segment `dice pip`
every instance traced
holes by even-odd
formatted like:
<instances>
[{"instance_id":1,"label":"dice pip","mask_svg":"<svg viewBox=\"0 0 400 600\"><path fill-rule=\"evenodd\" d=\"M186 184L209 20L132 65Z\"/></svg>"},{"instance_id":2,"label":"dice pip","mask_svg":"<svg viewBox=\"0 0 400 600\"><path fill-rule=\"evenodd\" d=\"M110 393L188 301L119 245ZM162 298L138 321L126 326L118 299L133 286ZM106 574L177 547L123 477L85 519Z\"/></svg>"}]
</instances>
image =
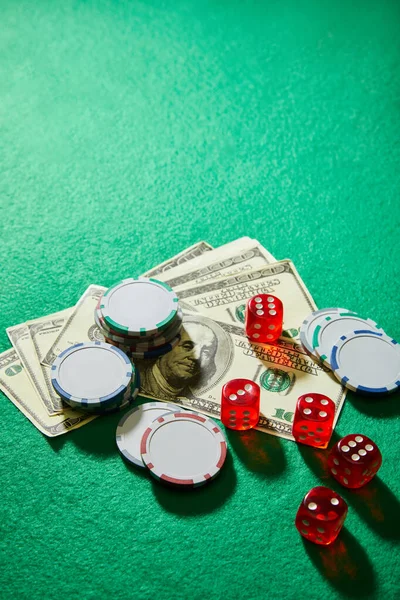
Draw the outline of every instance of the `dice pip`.
<instances>
[{"instance_id":1,"label":"dice pip","mask_svg":"<svg viewBox=\"0 0 400 600\"><path fill-rule=\"evenodd\" d=\"M329 545L336 539L342 527L346 517L348 509L347 504L338 494L330 489L323 486L318 486L311 489L306 495L301 503L296 516L295 525L300 534L310 541L320 545Z\"/></svg>"},{"instance_id":2,"label":"dice pip","mask_svg":"<svg viewBox=\"0 0 400 600\"><path fill-rule=\"evenodd\" d=\"M253 297L247 302L245 314L245 327L246 335L251 341L261 343L268 343L276 341L280 336L282 332L283 322L283 305L280 299L274 296L267 294L260 294Z\"/></svg>"},{"instance_id":3,"label":"dice pip","mask_svg":"<svg viewBox=\"0 0 400 600\"><path fill-rule=\"evenodd\" d=\"M260 387L254 382L248 379L239 378L231 380L224 385L222 389L221 404L221 421L227 428L238 430L246 430L255 427L259 421L260 403Z\"/></svg>"},{"instance_id":4,"label":"dice pip","mask_svg":"<svg viewBox=\"0 0 400 600\"><path fill-rule=\"evenodd\" d=\"M296 441L304 444L319 448L326 448L332 435L335 410L335 404L330 398L322 394L316 393L310 393L299 396L296 406L293 423L292 434Z\"/></svg>"},{"instance_id":5,"label":"dice pip","mask_svg":"<svg viewBox=\"0 0 400 600\"><path fill-rule=\"evenodd\" d=\"M379 469L382 463L382 458L380 450L374 442L366 436L361 434L350 434L338 441L331 451L328 458L328 468L331 474L339 483L345 487L354 489L362 487L370 481L375 475Z\"/></svg>"}]
</instances>

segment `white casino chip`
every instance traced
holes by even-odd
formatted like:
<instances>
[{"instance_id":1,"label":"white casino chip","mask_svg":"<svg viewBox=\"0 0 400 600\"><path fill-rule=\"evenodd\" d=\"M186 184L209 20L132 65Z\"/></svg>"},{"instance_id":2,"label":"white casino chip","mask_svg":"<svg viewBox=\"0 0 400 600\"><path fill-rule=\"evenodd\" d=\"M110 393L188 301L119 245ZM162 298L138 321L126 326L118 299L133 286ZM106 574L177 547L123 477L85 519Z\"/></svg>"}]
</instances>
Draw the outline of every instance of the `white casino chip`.
<instances>
[{"instance_id":1,"label":"white casino chip","mask_svg":"<svg viewBox=\"0 0 400 600\"><path fill-rule=\"evenodd\" d=\"M317 360L318 360L318 356L315 352L313 346L313 338L315 329L324 321L327 316L333 316L339 313L344 313L351 312L346 309L338 308L325 308L312 312L303 322L300 328L300 340L307 353Z\"/></svg>"},{"instance_id":2,"label":"white casino chip","mask_svg":"<svg viewBox=\"0 0 400 600\"><path fill-rule=\"evenodd\" d=\"M55 360L51 368L51 377L53 386L56 391L63 399L81 403L83 400L86 405L104 405L113 401L115 397L125 393L131 382L134 370L129 358L119 349L104 342L87 342L74 345L61 353Z\"/></svg>"},{"instance_id":3,"label":"white casino chip","mask_svg":"<svg viewBox=\"0 0 400 600\"><path fill-rule=\"evenodd\" d=\"M393 392L400 388L400 345L382 332L363 330L357 330L341 337L333 347L331 359L332 368L335 375L344 385L353 391L379 394Z\"/></svg>"},{"instance_id":4,"label":"white casino chip","mask_svg":"<svg viewBox=\"0 0 400 600\"><path fill-rule=\"evenodd\" d=\"M358 330L368 330L384 332L375 322L370 319L364 319L355 313L340 313L331 317L326 317L322 323L315 328L313 342L314 351L324 364L332 369L330 360L333 347L339 338L351 331Z\"/></svg>"},{"instance_id":5,"label":"white casino chip","mask_svg":"<svg viewBox=\"0 0 400 600\"><path fill-rule=\"evenodd\" d=\"M226 442L221 430L213 420L203 415L182 411L161 416L150 425L144 433L141 443L141 451L143 462L157 480L178 486L191 487L198 487L208 482L218 475L225 461L227 450Z\"/></svg>"},{"instance_id":6,"label":"white casino chip","mask_svg":"<svg viewBox=\"0 0 400 600\"><path fill-rule=\"evenodd\" d=\"M121 334L147 337L165 330L177 316L178 304L178 298L171 288L166 284L158 280L139 277L125 280L107 290L101 300L99 310L106 325L114 331Z\"/></svg>"},{"instance_id":7,"label":"white casino chip","mask_svg":"<svg viewBox=\"0 0 400 600\"><path fill-rule=\"evenodd\" d=\"M141 456L140 447L143 434L148 427L154 420L163 415L181 410L179 406L174 404L162 402L151 402L140 405L124 415L117 426L116 435L116 440L119 451L126 460L140 467L145 467Z\"/></svg>"}]
</instances>

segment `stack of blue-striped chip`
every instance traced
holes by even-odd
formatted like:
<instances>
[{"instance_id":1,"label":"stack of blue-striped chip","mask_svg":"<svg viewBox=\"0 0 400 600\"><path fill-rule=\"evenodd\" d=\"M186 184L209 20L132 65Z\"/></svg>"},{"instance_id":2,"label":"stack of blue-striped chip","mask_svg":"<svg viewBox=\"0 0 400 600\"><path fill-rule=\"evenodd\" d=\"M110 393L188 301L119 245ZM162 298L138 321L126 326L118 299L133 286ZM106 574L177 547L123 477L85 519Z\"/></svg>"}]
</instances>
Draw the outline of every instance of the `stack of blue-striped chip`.
<instances>
[{"instance_id":1,"label":"stack of blue-striped chip","mask_svg":"<svg viewBox=\"0 0 400 600\"><path fill-rule=\"evenodd\" d=\"M64 351L57 357L52 366L52 384L55 390L62 400L72 408L99 414L109 413L127 407L138 394L140 385L139 376L137 369L123 351L109 344L101 342L89 342L76 344Z\"/></svg>"}]
</instances>

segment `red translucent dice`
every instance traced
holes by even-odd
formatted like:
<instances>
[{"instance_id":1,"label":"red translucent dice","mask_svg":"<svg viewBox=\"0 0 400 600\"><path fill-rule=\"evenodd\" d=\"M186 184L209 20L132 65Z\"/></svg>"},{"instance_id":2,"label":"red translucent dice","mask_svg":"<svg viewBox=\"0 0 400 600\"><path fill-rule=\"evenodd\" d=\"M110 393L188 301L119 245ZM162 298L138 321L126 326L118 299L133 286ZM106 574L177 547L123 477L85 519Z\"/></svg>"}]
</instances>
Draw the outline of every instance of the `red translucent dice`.
<instances>
[{"instance_id":1,"label":"red translucent dice","mask_svg":"<svg viewBox=\"0 0 400 600\"><path fill-rule=\"evenodd\" d=\"M382 463L382 458L380 450L372 440L363 434L350 434L341 439L332 449L328 458L328 467L331 474L339 483L348 488L360 488L371 480L375 475L379 469Z\"/></svg>"},{"instance_id":2,"label":"red translucent dice","mask_svg":"<svg viewBox=\"0 0 400 600\"><path fill-rule=\"evenodd\" d=\"M248 379L242 379L240 378L231 380L224 385L222 389L221 404L221 421L226 427L237 430L246 430L254 427L258 424L260 409L260 387L254 382Z\"/></svg>"},{"instance_id":3,"label":"red translucent dice","mask_svg":"<svg viewBox=\"0 0 400 600\"><path fill-rule=\"evenodd\" d=\"M310 541L322 545L327 545L332 543L338 535L342 527L346 517L348 509L347 504L337 493L328 488L322 486L318 486L311 489L304 498L298 510L295 521L295 525L301 535Z\"/></svg>"},{"instance_id":4,"label":"red translucent dice","mask_svg":"<svg viewBox=\"0 0 400 600\"><path fill-rule=\"evenodd\" d=\"M316 393L310 393L299 396L296 406L293 423L292 433L296 441L311 446L321 448L326 448L332 434L335 411L335 404L330 398L322 394Z\"/></svg>"},{"instance_id":5,"label":"red translucent dice","mask_svg":"<svg viewBox=\"0 0 400 600\"><path fill-rule=\"evenodd\" d=\"M282 332L283 322L283 305L280 299L274 296L266 294L260 294L253 297L247 302L245 314L245 329L247 337L252 341L262 343L268 343L276 341L280 336Z\"/></svg>"}]
</instances>

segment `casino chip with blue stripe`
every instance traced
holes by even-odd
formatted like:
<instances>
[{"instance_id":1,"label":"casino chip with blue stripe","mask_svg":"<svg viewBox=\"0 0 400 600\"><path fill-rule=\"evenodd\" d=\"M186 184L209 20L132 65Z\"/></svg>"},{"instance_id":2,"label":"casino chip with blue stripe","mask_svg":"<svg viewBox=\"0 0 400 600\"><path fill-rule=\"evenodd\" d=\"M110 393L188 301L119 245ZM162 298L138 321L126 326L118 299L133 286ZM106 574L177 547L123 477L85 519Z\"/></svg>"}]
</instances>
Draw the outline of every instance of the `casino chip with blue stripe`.
<instances>
[{"instance_id":1,"label":"casino chip with blue stripe","mask_svg":"<svg viewBox=\"0 0 400 600\"><path fill-rule=\"evenodd\" d=\"M340 336L357 329L366 329L383 333L383 331L376 322L368 318L364 318L355 313L344 312L328 316L315 328L313 339L313 344L314 352L325 365L331 368L330 360L333 346Z\"/></svg>"},{"instance_id":2,"label":"casino chip with blue stripe","mask_svg":"<svg viewBox=\"0 0 400 600\"><path fill-rule=\"evenodd\" d=\"M356 330L341 336L333 347L331 357L331 364L333 372L338 380L351 391L369 394L384 394L396 391L400 388L400 347L398 343L382 332L369 330Z\"/></svg>"},{"instance_id":3,"label":"casino chip with blue stripe","mask_svg":"<svg viewBox=\"0 0 400 600\"><path fill-rule=\"evenodd\" d=\"M99 412L126 402L131 392L132 382L136 383L136 369L123 351L109 344L102 342L86 342L77 344L63 351L55 360L51 369L51 380L56 393L71 407L94 412Z\"/></svg>"}]
</instances>

